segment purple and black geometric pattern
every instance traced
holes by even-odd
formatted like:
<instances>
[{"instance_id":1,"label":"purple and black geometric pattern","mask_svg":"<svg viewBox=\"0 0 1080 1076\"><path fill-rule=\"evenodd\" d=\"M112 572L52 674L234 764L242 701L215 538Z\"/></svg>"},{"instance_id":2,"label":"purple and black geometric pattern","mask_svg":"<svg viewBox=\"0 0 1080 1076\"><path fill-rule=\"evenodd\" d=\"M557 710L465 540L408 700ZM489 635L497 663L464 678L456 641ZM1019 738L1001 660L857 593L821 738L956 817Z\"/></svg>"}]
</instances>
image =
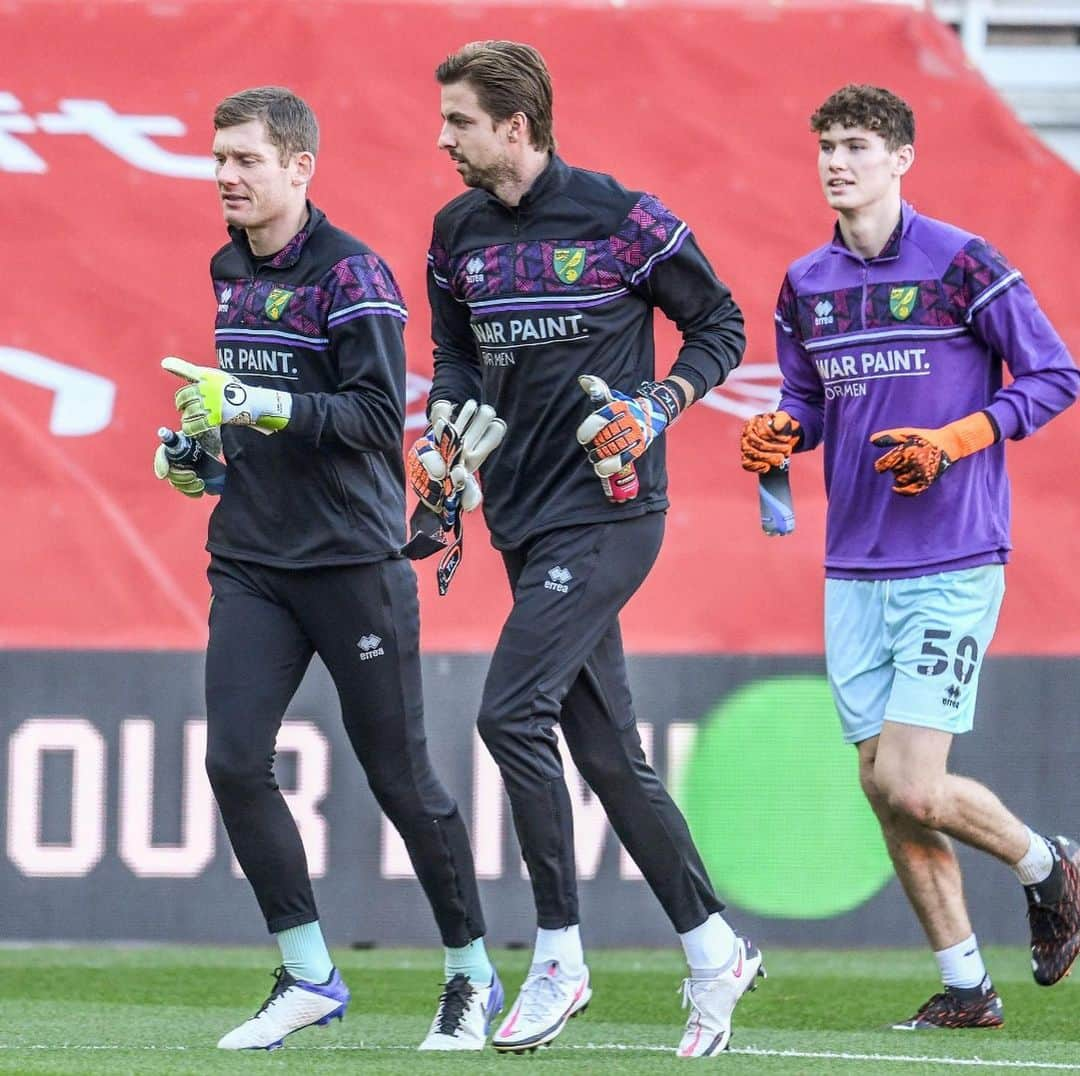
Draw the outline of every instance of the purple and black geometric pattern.
<instances>
[{"instance_id":1,"label":"purple and black geometric pattern","mask_svg":"<svg viewBox=\"0 0 1080 1076\"><path fill-rule=\"evenodd\" d=\"M262 330L310 338L316 346L325 345L329 324L339 325L356 317L372 315L389 315L404 321L406 315L404 302L390 270L373 254L352 256L337 263L319 284L307 286L284 286L269 280L244 278L218 282L217 294L220 305L226 291L230 292L226 311L218 313L216 324L219 339L228 339L228 330ZM277 319L271 319L266 312L266 300L274 290L291 292L291 297ZM275 265L305 233L301 232L272 260Z\"/></svg>"},{"instance_id":2,"label":"purple and black geometric pattern","mask_svg":"<svg viewBox=\"0 0 1080 1076\"><path fill-rule=\"evenodd\" d=\"M852 287L835 291L796 295L786 276L778 299L777 316L804 342L854 333L896 328L901 325L913 328L964 331L972 315L984 302L1022 278L999 253L980 239L973 239L956 254L940 278L900 280L876 283L867 287L864 307L862 287ZM908 317L898 318L891 307L895 290L908 287L917 289L914 304Z\"/></svg>"},{"instance_id":3,"label":"purple and black geometric pattern","mask_svg":"<svg viewBox=\"0 0 1080 1076\"><path fill-rule=\"evenodd\" d=\"M518 295L568 295L609 290L642 282L656 263L676 253L690 230L652 195L644 194L636 203L613 236L595 240L551 240L501 244L466 252L451 260L437 234L433 237L428 259L437 281L461 301L472 302ZM584 250L585 255L580 274L570 284L560 278L555 269L555 250Z\"/></svg>"}]
</instances>

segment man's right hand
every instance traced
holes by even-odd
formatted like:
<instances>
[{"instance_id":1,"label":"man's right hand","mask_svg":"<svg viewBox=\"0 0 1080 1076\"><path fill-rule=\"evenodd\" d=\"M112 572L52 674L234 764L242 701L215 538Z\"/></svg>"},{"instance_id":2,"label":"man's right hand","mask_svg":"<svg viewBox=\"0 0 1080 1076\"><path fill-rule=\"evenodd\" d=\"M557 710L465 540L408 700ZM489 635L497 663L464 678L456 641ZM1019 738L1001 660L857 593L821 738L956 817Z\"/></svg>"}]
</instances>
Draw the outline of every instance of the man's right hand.
<instances>
[{"instance_id":1,"label":"man's right hand","mask_svg":"<svg viewBox=\"0 0 1080 1076\"><path fill-rule=\"evenodd\" d=\"M159 444L154 456L154 470L156 478L166 480L177 490L186 496L196 498L203 496L205 489L205 481L192 469L174 467L166 454L165 445Z\"/></svg>"},{"instance_id":2,"label":"man's right hand","mask_svg":"<svg viewBox=\"0 0 1080 1076\"><path fill-rule=\"evenodd\" d=\"M454 416L454 404L440 399L431 406L430 424L425 432L410 448L406 462L410 485L420 501L451 525L458 510L472 511L482 502L482 493L474 474L505 436L506 426L489 405L480 405L474 400L465 401Z\"/></svg>"},{"instance_id":3,"label":"man's right hand","mask_svg":"<svg viewBox=\"0 0 1080 1076\"><path fill-rule=\"evenodd\" d=\"M748 471L763 474L774 468L782 468L800 442L803 435L800 423L786 412L777 411L754 415L744 426L740 440L742 468Z\"/></svg>"}]
</instances>

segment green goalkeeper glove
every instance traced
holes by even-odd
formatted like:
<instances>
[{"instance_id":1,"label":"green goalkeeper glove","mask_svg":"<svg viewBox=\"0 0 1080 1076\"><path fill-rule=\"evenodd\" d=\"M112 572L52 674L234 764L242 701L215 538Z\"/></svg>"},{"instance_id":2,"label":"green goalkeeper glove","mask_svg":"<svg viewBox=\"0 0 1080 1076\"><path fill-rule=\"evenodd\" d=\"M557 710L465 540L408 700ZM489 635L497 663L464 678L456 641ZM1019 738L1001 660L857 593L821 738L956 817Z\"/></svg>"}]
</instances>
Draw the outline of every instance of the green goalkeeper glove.
<instances>
[{"instance_id":1,"label":"green goalkeeper glove","mask_svg":"<svg viewBox=\"0 0 1080 1076\"><path fill-rule=\"evenodd\" d=\"M189 436L197 436L225 424L252 426L267 434L277 432L286 426L291 415L291 394L268 389L247 386L230 374L218 369L197 366L177 357L168 356L161 361L162 368L191 383L175 392L175 404L181 415L183 432Z\"/></svg>"}]
</instances>

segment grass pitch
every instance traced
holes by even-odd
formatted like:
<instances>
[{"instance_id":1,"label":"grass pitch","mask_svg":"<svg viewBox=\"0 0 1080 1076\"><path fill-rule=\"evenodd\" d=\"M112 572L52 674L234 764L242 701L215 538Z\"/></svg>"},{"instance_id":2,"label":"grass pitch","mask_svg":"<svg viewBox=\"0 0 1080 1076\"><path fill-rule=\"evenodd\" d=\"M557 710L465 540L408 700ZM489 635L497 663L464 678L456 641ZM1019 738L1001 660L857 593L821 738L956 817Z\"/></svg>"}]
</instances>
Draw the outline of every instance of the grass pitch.
<instances>
[{"instance_id":1,"label":"grass pitch","mask_svg":"<svg viewBox=\"0 0 1080 1076\"><path fill-rule=\"evenodd\" d=\"M251 1015L270 990L274 949L32 947L0 949L0 1072L153 1076L158 1073L407 1073L411 1076L448 1073L643 1074L687 1071L673 1053L684 1019L677 990L685 969L678 951L595 951L589 954L595 993L589 1011L572 1021L554 1045L529 1055L415 1053L433 1015L442 974L439 952L396 949L335 953L354 999L343 1023L295 1033L281 1051L229 1054L214 1048L219 1035ZM727 1073L933 1073L1080 1070L1080 983L1068 980L1051 990L1033 984L1025 949L990 949L986 960L1005 1003L1006 1027L999 1031L902 1033L885 1030L890 1021L909 1016L935 989L936 969L928 953L898 950L819 952L765 949L769 979L739 1004L731 1052L713 1062ZM526 970L528 953L500 951L493 954L511 999Z\"/></svg>"}]
</instances>

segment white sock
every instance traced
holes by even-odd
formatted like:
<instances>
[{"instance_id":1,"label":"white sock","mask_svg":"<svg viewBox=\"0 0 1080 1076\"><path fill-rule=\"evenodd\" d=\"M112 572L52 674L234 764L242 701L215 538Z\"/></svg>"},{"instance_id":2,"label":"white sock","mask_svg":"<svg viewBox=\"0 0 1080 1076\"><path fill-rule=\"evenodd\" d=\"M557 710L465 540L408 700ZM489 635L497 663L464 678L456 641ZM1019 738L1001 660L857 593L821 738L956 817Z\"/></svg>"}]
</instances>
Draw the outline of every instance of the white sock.
<instances>
[{"instance_id":1,"label":"white sock","mask_svg":"<svg viewBox=\"0 0 1080 1076\"><path fill-rule=\"evenodd\" d=\"M1026 826L1029 837L1029 846L1027 852L1012 868L1020 882L1026 886L1037 884L1048 879L1054 864L1054 857L1046 840Z\"/></svg>"},{"instance_id":2,"label":"white sock","mask_svg":"<svg viewBox=\"0 0 1080 1076\"><path fill-rule=\"evenodd\" d=\"M699 926L679 935L689 967L695 972L707 970L717 975L733 963L736 953L736 937L732 929L719 913L713 913Z\"/></svg>"},{"instance_id":3,"label":"white sock","mask_svg":"<svg viewBox=\"0 0 1080 1076\"><path fill-rule=\"evenodd\" d=\"M934 952L944 985L965 988L979 986L986 974L986 969L978 947L977 938L973 934L956 944L943 950Z\"/></svg>"},{"instance_id":4,"label":"white sock","mask_svg":"<svg viewBox=\"0 0 1080 1076\"><path fill-rule=\"evenodd\" d=\"M534 950L533 963L547 963L557 960L562 971L573 978L579 978L584 972L585 965L579 923L562 928L554 929L538 928Z\"/></svg>"}]
</instances>

